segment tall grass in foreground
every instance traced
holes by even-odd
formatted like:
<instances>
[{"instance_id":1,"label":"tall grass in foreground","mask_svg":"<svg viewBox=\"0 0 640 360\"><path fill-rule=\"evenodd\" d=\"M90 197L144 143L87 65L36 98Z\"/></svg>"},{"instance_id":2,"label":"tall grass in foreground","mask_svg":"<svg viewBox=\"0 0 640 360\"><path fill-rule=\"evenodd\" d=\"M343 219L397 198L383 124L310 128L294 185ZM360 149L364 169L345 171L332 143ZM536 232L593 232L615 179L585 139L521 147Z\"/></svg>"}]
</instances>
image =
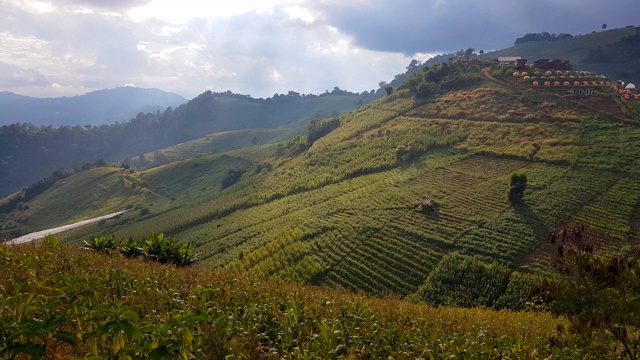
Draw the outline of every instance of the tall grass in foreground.
<instances>
[{"instance_id":1,"label":"tall grass in foreground","mask_svg":"<svg viewBox=\"0 0 640 360\"><path fill-rule=\"evenodd\" d=\"M54 247L28 245L21 247L0 247L0 265L3 269L0 279L0 353L6 358L48 359L90 357L102 359L185 358L217 359L222 358L361 358L430 359L454 357L463 359L494 358L538 359L603 358L606 350L593 341L586 346L579 339L557 331L566 321L554 319L548 314L531 312L520 313L479 309L433 308L390 299L370 299L341 291L310 287L228 273L214 273L127 259L113 252L110 256L64 246Z\"/></svg>"}]
</instances>

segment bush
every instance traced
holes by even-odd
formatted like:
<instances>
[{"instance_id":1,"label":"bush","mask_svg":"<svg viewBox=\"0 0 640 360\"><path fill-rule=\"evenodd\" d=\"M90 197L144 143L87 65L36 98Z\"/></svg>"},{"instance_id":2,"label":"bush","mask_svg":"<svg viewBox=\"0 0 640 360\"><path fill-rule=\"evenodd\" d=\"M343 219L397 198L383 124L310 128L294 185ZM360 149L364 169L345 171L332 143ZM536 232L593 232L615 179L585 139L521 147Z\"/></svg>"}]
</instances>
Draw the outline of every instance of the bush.
<instances>
[{"instance_id":1,"label":"bush","mask_svg":"<svg viewBox=\"0 0 640 360\"><path fill-rule=\"evenodd\" d=\"M227 173L223 179L222 180L221 185L221 189L225 189L233 185L238 182L241 178L245 170L240 168L235 168L237 169L229 169Z\"/></svg>"},{"instance_id":2,"label":"bush","mask_svg":"<svg viewBox=\"0 0 640 360\"><path fill-rule=\"evenodd\" d=\"M115 235L106 236L102 234L100 237L96 237L90 241L84 241L84 247L90 249L97 251L106 251L119 249L120 245L120 242L116 240Z\"/></svg>"},{"instance_id":3,"label":"bush","mask_svg":"<svg viewBox=\"0 0 640 360\"><path fill-rule=\"evenodd\" d=\"M20 201L22 202L18 202L16 206L16 209L20 211L24 211L29 209L29 205L27 203Z\"/></svg>"},{"instance_id":4,"label":"bush","mask_svg":"<svg viewBox=\"0 0 640 360\"><path fill-rule=\"evenodd\" d=\"M116 240L115 235L107 236L102 236L95 238L91 241L84 242L86 248L102 252L108 252L112 250L117 250L123 255L128 258L133 258L142 257L157 262L174 264L179 267L189 266L196 262L199 256L194 251L192 243L180 243L173 237L169 238L162 233L156 234L152 233L145 239L138 239L130 238L124 242Z\"/></svg>"},{"instance_id":5,"label":"bush","mask_svg":"<svg viewBox=\"0 0 640 360\"><path fill-rule=\"evenodd\" d=\"M640 303L640 247L627 248L615 254L605 256L594 253L594 244L602 243L602 239L586 232L584 226L573 229L564 228L549 237L552 243L558 242L558 257L555 263L555 269L562 275L558 281L551 284L549 291L551 303L550 308L553 315L560 316L567 316L571 323L571 331L585 335L589 340L594 332L602 332L621 346L622 357L637 359L640 354L640 314L637 310Z\"/></svg>"},{"instance_id":6,"label":"bush","mask_svg":"<svg viewBox=\"0 0 640 360\"><path fill-rule=\"evenodd\" d=\"M526 174L522 173L512 173L510 179L510 188L507 194L508 200L511 205L515 205L520 204L523 200L524 192L527 186L527 178Z\"/></svg>"},{"instance_id":7,"label":"bush","mask_svg":"<svg viewBox=\"0 0 640 360\"><path fill-rule=\"evenodd\" d=\"M47 247L57 248L59 245L59 240L56 236L49 234L45 236L43 240L43 245Z\"/></svg>"},{"instance_id":8,"label":"bush","mask_svg":"<svg viewBox=\"0 0 640 360\"><path fill-rule=\"evenodd\" d=\"M191 265L197 260L198 255L193 253L193 247L191 242L179 244L174 237L170 238L166 237L163 233L157 234L151 233L144 244L144 248L146 255L152 259L161 263L172 263L180 267Z\"/></svg>"},{"instance_id":9,"label":"bush","mask_svg":"<svg viewBox=\"0 0 640 360\"><path fill-rule=\"evenodd\" d=\"M288 141L277 145L275 154L279 157L292 157L297 155L301 153L307 149L307 138L302 136L296 136Z\"/></svg>"},{"instance_id":10,"label":"bush","mask_svg":"<svg viewBox=\"0 0 640 360\"><path fill-rule=\"evenodd\" d=\"M340 121L337 117L333 119L325 120L313 120L309 123L308 128L307 142L309 147L318 139L326 135L335 129L340 125Z\"/></svg>"}]
</instances>

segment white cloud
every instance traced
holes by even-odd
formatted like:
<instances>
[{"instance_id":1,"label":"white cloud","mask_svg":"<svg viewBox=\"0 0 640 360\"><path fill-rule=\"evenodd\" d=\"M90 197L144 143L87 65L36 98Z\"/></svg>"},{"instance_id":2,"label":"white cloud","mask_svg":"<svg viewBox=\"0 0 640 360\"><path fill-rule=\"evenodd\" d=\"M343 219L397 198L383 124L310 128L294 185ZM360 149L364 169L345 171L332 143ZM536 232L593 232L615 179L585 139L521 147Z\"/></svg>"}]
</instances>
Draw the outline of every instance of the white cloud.
<instances>
[{"instance_id":1,"label":"white cloud","mask_svg":"<svg viewBox=\"0 0 640 360\"><path fill-rule=\"evenodd\" d=\"M18 84L0 83L0 89L34 95L66 95L76 92L133 84L144 87L157 87L191 97L209 89L216 91L231 91L263 97L292 90L304 93L320 93L335 86L352 91L375 89L380 80L390 80L404 69L412 59L425 60L441 51L472 47L490 49L498 42L509 42L529 31L560 31L555 28L576 28L592 21L598 29L604 21L614 28L613 18L626 25L633 13L624 7L637 8L638 0L622 0L621 6L613 7L594 0L582 0L589 5L579 6L580 0L568 0L567 4L545 0L535 3L503 3L493 0L479 3L468 0L320 0L236 0L232 1L170 0L0 0L0 62L20 68L12 71L22 83ZM574 12L574 17L526 19L528 13L539 12L540 3L547 7L550 15ZM477 44L484 41L493 45Z\"/></svg>"},{"instance_id":2,"label":"white cloud","mask_svg":"<svg viewBox=\"0 0 640 360\"><path fill-rule=\"evenodd\" d=\"M292 4L297 4L302 2L302 0L244 0L220 1L182 0L178 2L174 0L154 0L147 4L128 11L128 16L135 21L142 21L153 18L173 23L186 23L195 18L203 18L207 19L218 18L227 18L232 16L239 15L249 12L264 13L271 11L274 7Z\"/></svg>"}]
</instances>

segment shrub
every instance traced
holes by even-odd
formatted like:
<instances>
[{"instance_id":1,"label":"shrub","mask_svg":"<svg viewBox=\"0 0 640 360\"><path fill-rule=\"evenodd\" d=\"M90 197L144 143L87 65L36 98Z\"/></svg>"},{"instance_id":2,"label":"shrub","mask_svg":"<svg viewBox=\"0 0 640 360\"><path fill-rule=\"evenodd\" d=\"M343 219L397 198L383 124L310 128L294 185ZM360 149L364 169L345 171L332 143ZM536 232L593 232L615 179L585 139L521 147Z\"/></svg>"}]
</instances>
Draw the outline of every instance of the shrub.
<instances>
[{"instance_id":1,"label":"shrub","mask_svg":"<svg viewBox=\"0 0 640 360\"><path fill-rule=\"evenodd\" d=\"M84 241L84 247L90 249L98 251L106 251L119 249L120 245L120 242L116 240L115 235L106 236L102 234L100 237L96 237L90 241Z\"/></svg>"},{"instance_id":2,"label":"shrub","mask_svg":"<svg viewBox=\"0 0 640 360\"><path fill-rule=\"evenodd\" d=\"M108 252L112 250L118 250L123 255L128 258L132 258L143 257L150 260L162 263L170 263L180 267L192 265L200 256L194 252L192 243L178 243L174 236L170 238L161 233L157 234L151 233L146 239L138 239L130 238L124 242L116 240L115 235L107 236L102 236L95 238L91 241L84 242L86 248L102 252Z\"/></svg>"},{"instance_id":3,"label":"shrub","mask_svg":"<svg viewBox=\"0 0 640 360\"><path fill-rule=\"evenodd\" d=\"M302 136L297 136L285 142L279 143L276 148L275 155L279 157L292 157L297 155L301 153L307 149L307 138Z\"/></svg>"},{"instance_id":4,"label":"shrub","mask_svg":"<svg viewBox=\"0 0 640 360\"><path fill-rule=\"evenodd\" d=\"M59 240L56 236L49 234L45 236L43 240L43 245L47 247L57 248L59 245Z\"/></svg>"},{"instance_id":5,"label":"shrub","mask_svg":"<svg viewBox=\"0 0 640 360\"><path fill-rule=\"evenodd\" d=\"M143 240L130 238L126 241L121 243L120 248L121 253L128 258L134 258L146 255L146 252Z\"/></svg>"},{"instance_id":6,"label":"shrub","mask_svg":"<svg viewBox=\"0 0 640 360\"><path fill-rule=\"evenodd\" d=\"M233 185L238 182L241 178L245 170L246 169L239 168L235 168L237 169L229 169L227 173L223 179L222 180L221 185L221 189L225 189Z\"/></svg>"},{"instance_id":7,"label":"shrub","mask_svg":"<svg viewBox=\"0 0 640 360\"><path fill-rule=\"evenodd\" d=\"M325 120L313 120L309 123L308 128L307 142L310 147L316 140L326 135L335 129L340 125L340 121L337 117L333 119Z\"/></svg>"},{"instance_id":8,"label":"shrub","mask_svg":"<svg viewBox=\"0 0 640 360\"><path fill-rule=\"evenodd\" d=\"M28 210L29 209L29 205L27 203L20 201L22 202L18 202L17 206L16 204L16 209L20 211Z\"/></svg>"},{"instance_id":9,"label":"shrub","mask_svg":"<svg viewBox=\"0 0 640 360\"><path fill-rule=\"evenodd\" d=\"M615 342L622 345L622 357L637 359L640 352L640 314L637 310L640 302L640 247L627 248L616 254L606 256L597 254L594 250L594 245L602 242L601 236L594 236L586 231L583 225L574 229L564 228L548 237L552 243L558 242L558 256L555 263L555 269L563 276L550 286L551 313L558 316L567 316L572 324L570 330L585 335L590 338L593 332L602 332Z\"/></svg>"},{"instance_id":10,"label":"shrub","mask_svg":"<svg viewBox=\"0 0 640 360\"><path fill-rule=\"evenodd\" d=\"M508 200L511 205L516 205L521 203L527 186L527 178L526 174L522 173L512 173L510 179L510 188L507 194Z\"/></svg>"}]
</instances>

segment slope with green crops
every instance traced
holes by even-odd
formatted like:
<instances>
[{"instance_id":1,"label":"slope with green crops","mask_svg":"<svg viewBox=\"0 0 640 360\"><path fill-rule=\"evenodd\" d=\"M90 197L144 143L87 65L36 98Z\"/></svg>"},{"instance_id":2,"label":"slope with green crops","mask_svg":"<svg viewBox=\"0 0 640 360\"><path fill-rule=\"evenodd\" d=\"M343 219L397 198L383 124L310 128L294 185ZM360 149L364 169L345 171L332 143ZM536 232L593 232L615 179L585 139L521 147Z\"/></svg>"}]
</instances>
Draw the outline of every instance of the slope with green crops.
<instances>
[{"instance_id":1,"label":"slope with green crops","mask_svg":"<svg viewBox=\"0 0 640 360\"><path fill-rule=\"evenodd\" d=\"M470 63L435 69L445 76L431 88L437 90L425 97L415 97L409 87L340 117L340 126L308 147L303 137L272 145L257 145L228 152L183 160L148 170L126 175L141 183L130 205L141 208L116 221L93 225L64 235L67 241L77 243L103 233L113 233L122 238L147 236L150 231L175 235L182 242L192 242L203 266L315 284L337 286L366 293L405 296L421 291L429 282L429 275L452 253L468 256L509 269L537 269L543 262L530 261L529 254L546 249L545 240L550 231L565 223L582 222L612 236L618 246L633 240L640 199L640 147L636 146L640 131L632 117L622 125L617 118L590 113L589 109L559 96L534 89L505 86L481 77L480 71L486 64ZM512 207L507 200L510 175L515 172L525 173L528 179L523 203ZM32 201L45 204L62 184ZM90 197L90 191L78 190L78 205ZM438 204L431 212L418 209L421 202ZM41 211L56 212L53 201Z\"/></svg>"},{"instance_id":2,"label":"slope with green crops","mask_svg":"<svg viewBox=\"0 0 640 360\"><path fill-rule=\"evenodd\" d=\"M587 344L578 337L563 331L570 324L565 318L553 318L549 313L497 311L486 309L437 308L411 304L395 299L372 299L338 290L305 286L238 273L185 270L138 260L127 260L114 252L107 255L65 246L59 247L51 242L41 246L0 247L0 350L0 356L9 359L61 359L82 358L105 359L214 359L231 358L254 359L298 358L331 359L351 358L438 359L444 358L593 359L619 358L605 338L592 336Z\"/></svg>"}]
</instances>

